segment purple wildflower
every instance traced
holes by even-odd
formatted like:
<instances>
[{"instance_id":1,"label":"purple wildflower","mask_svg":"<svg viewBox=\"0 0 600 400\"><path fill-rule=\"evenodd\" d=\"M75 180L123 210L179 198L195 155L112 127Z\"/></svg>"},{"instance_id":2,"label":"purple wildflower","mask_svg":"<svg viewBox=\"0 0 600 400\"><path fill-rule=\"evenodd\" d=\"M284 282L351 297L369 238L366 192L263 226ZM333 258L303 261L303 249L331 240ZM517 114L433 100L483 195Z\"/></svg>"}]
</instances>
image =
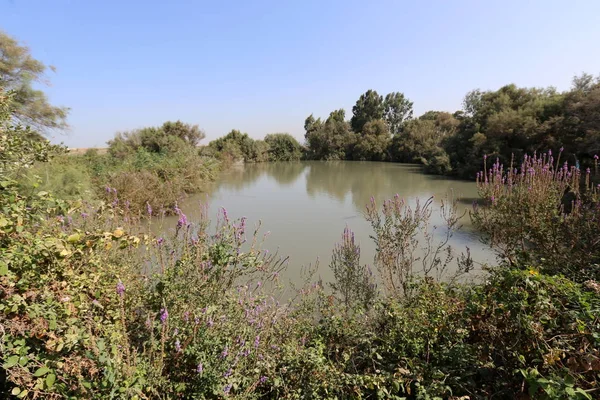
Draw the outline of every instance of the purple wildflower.
<instances>
[{"instance_id":1,"label":"purple wildflower","mask_svg":"<svg viewBox=\"0 0 600 400\"><path fill-rule=\"evenodd\" d=\"M168 317L168 310L166 308L162 308L164 309L161 309L160 319L163 324L167 321Z\"/></svg>"},{"instance_id":2,"label":"purple wildflower","mask_svg":"<svg viewBox=\"0 0 600 400\"><path fill-rule=\"evenodd\" d=\"M150 217L152 215L152 211L153 211L151 206L148 201L146 204L147 213Z\"/></svg>"},{"instance_id":3,"label":"purple wildflower","mask_svg":"<svg viewBox=\"0 0 600 400\"><path fill-rule=\"evenodd\" d=\"M197 373L201 374L203 371L203 364L201 363L199 363L196 370L197 372Z\"/></svg>"},{"instance_id":4,"label":"purple wildflower","mask_svg":"<svg viewBox=\"0 0 600 400\"><path fill-rule=\"evenodd\" d=\"M89 217L89 214L84 212L82 212L81 215L81 217L85 219Z\"/></svg>"},{"instance_id":5,"label":"purple wildflower","mask_svg":"<svg viewBox=\"0 0 600 400\"><path fill-rule=\"evenodd\" d=\"M125 287L123 283L122 283L120 279L116 286L116 290L117 294L122 298L125 291Z\"/></svg>"},{"instance_id":6,"label":"purple wildflower","mask_svg":"<svg viewBox=\"0 0 600 400\"><path fill-rule=\"evenodd\" d=\"M177 227L180 228L187 225L188 223L186 215L182 212L181 211L179 215L180 217L177 223Z\"/></svg>"},{"instance_id":7,"label":"purple wildflower","mask_svg":"<svg viewBox=\"0 0 600 400\"><path fill-rule=\"evenodd\" d=\"M229 353L228 352L228 348L226 345L223 351L222 350L221 356L222 358L226 358L227 357Z\"/></svg>"},{"instance_id":8,"label":"purple wildflower","mask_svg":"<svg viewBox=\"0 0 600 400\"><path fill-rule=\"evenodd\" d=\"M177 339L175 342L175 348L176 352L181 352L181 345L179 340Z\"/></svg>"},{"instance_id":9,"label":"purple wildflower","mask_svg":"<svg viewBox=\"0 0 600 400\"><path fill-rule=\"evenodd\" d=\"M208 327L212 327L214 324L214 322L212 318L209 318L207 322Z\"/></svg>"},{"instance_id":10,"label":"purple wildflower","mask_svg":"<svg viewBox=\"0 0 600 400\"><path fill-rule=\"evenodd\" d=\"M260 336L256 336L254 343L254 347L257 348L259 347L260 341Z\"/></svg>"},{"instance_id":11,"label":"purple wildflower","mask_svg":"<svg viewBox=\"0 0 600 400\"><path fill-rule=\"evenodd\" d=\"M187 310L185 313L184 311L183 318L185 322L188 322L189 318L189 313Z\"/></svg>"},{"instance_id":12,"label":"purple wildflower","mask_svg":"<svg viewBox=\"0 0 600 400\"><path fill-rule=\"evenodd\" d=\"M265 376L261 376L259 380L261 384L263 384L267 381L267 377Z\"/></svg>"},{"instance_id":13,"label":"purple wildflower","mask_svg":"<svg viewBox=\"0 0 600 400\"><path fill-rule=\"evenodd\" d=\"M594 154L594 159L597 160L598 160L599 156L596 154L595 156Z\"/></svg>"},{"instance_id":14,"label":"purple wildflower","mask_svg":"<svg viewBox=\"0 0 600 400\"><path fill-rule=\"evenodd\" d=\"M157 240L157 244L160 246L164 243L164 239L163 237L159 237Z\"/></svg>"},{"instance_id":15,"label":"purple wildflower","mask_svg":"<svg viewBox=\"0 0 600 400\"><path fill-rule=\"evenodd\" d=\"M224 387L224 394L227 395L230 393L232 386L233 385L229 384Z\"/></svg>"},{"instance_id":16,"label":"purple wildflower","mask_svg":"<svg viewBox=\"0 0 600 400\"><path fill-rule=\"evenodd\" d=\"M232 375L232 369L230 368L222 375L226 378Z\"/></svg>"}]
</instances>

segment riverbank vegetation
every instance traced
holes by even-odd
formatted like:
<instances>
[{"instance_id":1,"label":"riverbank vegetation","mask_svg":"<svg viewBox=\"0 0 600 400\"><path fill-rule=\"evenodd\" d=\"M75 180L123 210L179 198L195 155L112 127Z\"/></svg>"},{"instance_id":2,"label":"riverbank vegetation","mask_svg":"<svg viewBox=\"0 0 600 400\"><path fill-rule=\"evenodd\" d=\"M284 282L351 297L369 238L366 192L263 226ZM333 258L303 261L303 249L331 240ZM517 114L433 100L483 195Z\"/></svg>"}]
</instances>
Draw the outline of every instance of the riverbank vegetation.
<instances>
[{"instance_id":1,"label":"riverbank vegetation","mask_svg":"<svg viewBox=\"0 0 600 400\"><path fill-rule=\"evenodd\" d=\"M526 154L538 153L550 148L563 148L563 159L585 168L593 164L593 156L600 150L598 110L600 106L600 79L587 74L574 78L571 90L560 92L553 88L522 88L511 84L494 91L473 90L465 96L462 110L453 112L429 111L413 119L412 103L401 93L393 93L383 96L372 89L361 95L353 108L350 120L346 120L345 110L334 110L325 121L310 115L305 122L305 135L308 158L327 160L370 160L421 163L430 173L452 175L472 179L481 168L484 154L508 165L513 157L518 161Z\"/></svg>"},{"instance_id":2,"label":"riverbank vegetation","mask_svg":"<svg viewBox=\"0 0 600 400\"><path fill-rule=\"evenodd\" d=\"M373 198L364 208L378 250L373 260L361 260L360 244L347 228L323 268L332 268L335 282L322 282L315 273L318 265L306 268L305 282L295 288L281 278L286 260L262 249L262 233L244 220L231 220L225 209L211 225L203 211L200 220L191 221L168 196L212 177L216 158L232 162L249 157L284 160L299 157L299 145L287 135L275 135L256 142L237 130L203 148L196 147L203 134L198 128L178 122L118 135L111 143L108 155L66 156L64 147L51 145L14 115L21 107L18 89L1 87L0 100L0 398L87 398L116 399L194 398L295 399L305 398L480 399L594 399L600 394L600 269L598 260L599 194L593 178L598 172L593 146L594 122L583 117L590 109L575 107L582 119L568 119L573 129L556 135L566 149L515 155L514 161L485 156L494 142L502 152L512 135L495 140L489 128L537 127L535 114L520 115L502 107L516 125L495 125L500 117L482 105L511 103L511 96L472 95L483 125L473 130L473 146L483 143L480 150L464 153L475 159L481 150L483 171L476 177L480 195L469 216L499 257L480 282L468 282L446 272L452 263L460 275L474 268L470 256L448 246L447 238L460 226L455 199L447 199L440 208L445 225L433 228L429 223L433 210L431 200L414 203L396 196L379 205ZM359 154L366 159L387 158L398 136L412 129L415 148L428 148L441 128L464 133L462 116L437 113L412 121L408 100L396 93L381 100L374 92L362 96L349 123L342 109L325 121L307 120L308 149L315 158L344 158ZM174 230L158 235L152 233L153 218L140 222L137 216L161 216L160 207L179 216ZM597 86L590 81L578 98L590 105ZM356 130L364 134L364 143L347 146ZM460 165L448 151L436 163L449 159L452 172ZM422 156L422 152L404 143L400 151ZM64 168L65 174L42 173L47 166ZM90 191L101 198L94 201L84 198ZM577 156L580 166L563 163ZM384 119L369 120L372 111ZM427 140L418 133L427 128Z\"/></svg>"}]
</instances>

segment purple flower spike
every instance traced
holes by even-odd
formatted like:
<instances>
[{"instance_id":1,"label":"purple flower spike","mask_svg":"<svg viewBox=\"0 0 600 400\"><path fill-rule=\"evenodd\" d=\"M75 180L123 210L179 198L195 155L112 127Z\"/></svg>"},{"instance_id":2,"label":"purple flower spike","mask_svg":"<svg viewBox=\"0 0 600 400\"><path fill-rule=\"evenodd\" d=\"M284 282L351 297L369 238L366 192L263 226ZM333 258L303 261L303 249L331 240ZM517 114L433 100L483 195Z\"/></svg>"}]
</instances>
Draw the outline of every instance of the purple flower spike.
<instances>
[{"instance_id":1,"label":"purple flower spike","mask_svg":"<svg viewBox=\"0 0 600 400\"><path fill-rule=\"evenodd\" d=\"M197 373L201 374L203 371L203 364L201 363L199 363L196 369Z\"/></svg>"},{"instance_id":2,"label":"purple flower spike","mask_svg":"<svg viewBox=\"0 0 600 400\"><path fill-rule=\"evenodd\" d=\"M179 340L177 339L175 342L175 349L177 353L181 352L181 345Z\"/></svg>"},{"instance_id":3,"label":"purple flower spike","mask_svg":"<svg viewBox=\"0 0 600 400\"><path fill-rule=\"evenodd\" d=\"M160 319L163 324L167 321L168 317L168 310L166 308L162 308L164 309L161 309Z\"/></svg>"},{"instance_id":4,"label":"purple flower spike","mask_svg":"<svg viewBox=\"0 0 600 400\"><path fill-rule=\"evenodd\" d=\"M229 384L224 387L224 394L227 395L230 393L232 386L233 385Z\"/></svg>"},{"instance_id":5,"label":"purple flower spike","mask_svg":"<svg viewBox=\"0 0 600 400\"><path fill-rule=\"evenodd\" d=\"M228 377L232 375L232 370L230 367L224 374L223 376L227 378Z\"/></svg>"},{"instance_id":6,"label":"purple flower spike","mask_svg":"<svg viewBox=\"0 0 600 400\"><path fill-rule=\"evenodd\" d=\"M153 211L151 206L148 201L146 204L147 213L150 217L152 215L152 211Z\"/></svg>"},{"instance_id":7,"label":"purple flower spike","mask_svg":"<svg viewBox=\"0 0 600 400\"><path fill-rule=\"evenodd\" d=\"M222 352L221 355L222 358L226 358L228 355L228 347L226 346Z\"/></svg>"},{"instance_id":8,"label":"purple flower spike","mask_svg":"<svg viewBox=\"0 0 600 400\"><path fill-rule=\"evenodd\" d=\"M122 283L120 279L116 286L116 290L117 294L121 297L123 297L125 291L125 287L123 283Z\"/></svg>"},{"instance_id":9,"label":"purple flower spike","mask_svg":"<svg viewBox=\"0 0 600 400\"><path fill-rule=\"evenodd\" d=\"M260 341L260 336L256 336L254 343L254 347L257 348L259 347Z\"/></svg>"},{"instance_id":10,"label":"purple flower spike","mask_svg":"<svg viewBox=\"0 0 600 400\"><path fill-rule=\"evenodd\" d=\"M164 242L164 238L160 237L157 239L157 243L160 247Z\"/></svg>"}]
</instances>

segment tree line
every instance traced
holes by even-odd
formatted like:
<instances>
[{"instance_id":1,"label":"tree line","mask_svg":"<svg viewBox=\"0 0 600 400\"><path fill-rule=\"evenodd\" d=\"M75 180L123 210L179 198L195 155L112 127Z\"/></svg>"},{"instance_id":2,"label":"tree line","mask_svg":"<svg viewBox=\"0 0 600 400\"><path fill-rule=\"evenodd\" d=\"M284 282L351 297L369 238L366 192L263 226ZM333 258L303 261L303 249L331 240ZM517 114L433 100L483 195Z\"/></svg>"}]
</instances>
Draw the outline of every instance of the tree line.
<instances>
[{"instance_id":1,"label":"tree line","mask_svg":"<svg viewBox=\"0 0 600 400\"><path fill-rule=\"evenodd\" d=\"M591 165L596 154L600 149L600 77L584 74L574 77L571 90L560 92L553 88L525 88L510 84L493 91L472 90L465 96L462 110L453 112L429 111L413 119L413 104L403 93L395 92L383 96L371 89L360 96L353 108L351 118L347 121L345 109L334 110L324 121L311 115L305 119L306 156L311 159L324 160L350 160L391 161L423 164L427 172L465 177L472 177L480 170L484 156L496 158L508 165L513 158L519 162L526 153L540 152L547 149L563 149L563 158L581 166Z\"/></svg>"}]
</instances>

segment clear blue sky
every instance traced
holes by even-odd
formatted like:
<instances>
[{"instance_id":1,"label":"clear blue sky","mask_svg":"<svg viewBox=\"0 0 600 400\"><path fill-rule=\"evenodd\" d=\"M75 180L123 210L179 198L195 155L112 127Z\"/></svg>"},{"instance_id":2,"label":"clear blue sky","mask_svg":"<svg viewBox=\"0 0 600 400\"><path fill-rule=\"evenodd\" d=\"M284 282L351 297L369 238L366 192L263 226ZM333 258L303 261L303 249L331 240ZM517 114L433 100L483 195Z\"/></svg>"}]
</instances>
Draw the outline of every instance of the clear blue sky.
<instances>
[{"instance_id":1,"label":"clear blue sky","mask_svg":"<svg viewBox=\"0 0 600 400\"><path fill-rule=\"evenodd\" d=\"M343 107L350 116L352 106L361 93L372 87L382 94L401 90L414 102L416 114L432 109L453 111L460 108L463 96L472 88L496 89L507 82L525 86L554 86L561 90L569 88L571 77L584 71L597 75L600 71L600 1L523 1L451 1L351 0L254 1L0 0L0 28L29 45L35 57L58 68L48 92L53 103L73 108L69 118L72 129L67 135L54 138L73 147L101 146L117 132L178 119L200 125L211 140L235 128L258 138L272 132L289 132L302 139L304 119L311 113L325 118L331 110Z\"/></svg>"}]
</instances>

